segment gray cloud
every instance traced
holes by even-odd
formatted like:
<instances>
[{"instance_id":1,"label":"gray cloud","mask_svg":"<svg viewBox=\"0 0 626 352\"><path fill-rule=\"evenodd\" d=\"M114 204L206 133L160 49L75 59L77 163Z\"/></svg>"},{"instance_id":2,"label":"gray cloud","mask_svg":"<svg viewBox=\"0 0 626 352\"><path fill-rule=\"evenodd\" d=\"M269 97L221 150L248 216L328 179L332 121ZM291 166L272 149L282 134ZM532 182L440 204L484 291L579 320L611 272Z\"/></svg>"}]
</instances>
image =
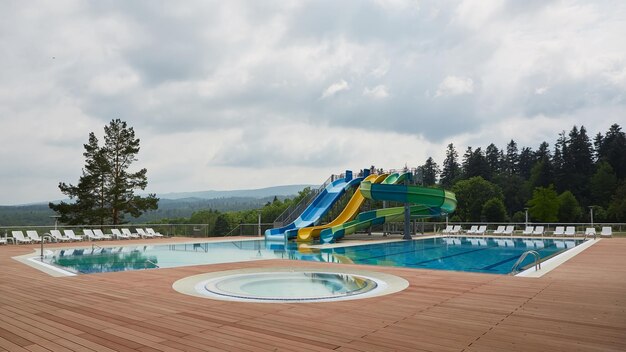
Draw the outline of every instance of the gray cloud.
<instances>
[{"instance_id":1,"label":"gray cloud","mask_svg":"<svg viewBox=\"0 0 626 352\"><path fill-rule=\"evenodd\" d=\"M221 187L199 177L176 181L168 165L181 166L184 159L197 174L206 174L210 168L255 168L267 171L282 167L330 170L368 161L363 155L389 155L389 163L425 159L427 149L441 157L447 142L479 144L495 128L503 132L492 137L496 143L512 139L505 126L542 121L527 132L538 137L527 142L536 147L546 135L554 135L574 124L587 124L594 112L603 111L597 123L602 129L624 118L626 77L626 49L622 46L626 6L622 2L538 1L473 2L461 1L352 1L194 1L190 2L116 1L60 4L7 2L0 4L0 64L7 69L0 78L0 129L9 132L10 150L0 153L5 164L23 167L22 159L53 149L56 161L75 167L55 174L49 185L76 179L80 168L82 147L89 131L100 132L105 122L118 117L128 121L147 144L139 158L163 175L153 175L161 186L172 182L169 191ZM6 197L0 204L54 197L54 191L28 195L1 188ZM399 139L419 152L398 155L401 146L381 139ZM44 170L56 169L50 160L35 160ZM2 178L9 179L13 173L6 171Z\"/></svg>"}]
</instances>

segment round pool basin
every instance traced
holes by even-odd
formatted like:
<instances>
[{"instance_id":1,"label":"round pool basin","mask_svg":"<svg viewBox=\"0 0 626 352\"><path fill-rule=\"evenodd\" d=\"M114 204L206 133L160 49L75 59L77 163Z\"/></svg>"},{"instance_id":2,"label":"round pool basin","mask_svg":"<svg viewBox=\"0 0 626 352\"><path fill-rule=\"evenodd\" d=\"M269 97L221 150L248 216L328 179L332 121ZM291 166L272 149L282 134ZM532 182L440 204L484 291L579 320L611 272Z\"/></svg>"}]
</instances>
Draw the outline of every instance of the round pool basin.
<instances>
[{"instance_id":1,"label":"round pool basin","mask_svg":"<svg viewBox=\"0 0 626 352\"><path fill-rule=\"evenodd\" d=\"M405 279L393 275L372 271L339 268L328 270L320 268L291 268L269 267L267 268L248 268L199 274L179 279L171 286L177 291L184 294L199 297L230 301L264 303L306 303L339 301L370 298L390 294L404 290L409 285Z\"/></svg>"},{"instance_id":2,"label":"round pool basin","mask_svg":"<svg viewBox=\"0 0 626 352\"><path fill-rule=\"evenodd\" d=\"M302 300L324 300L356 295L365 293L375 289L378 285L375 280L366 277L341 273L315 272L263 272L265 273L242 274L220 277L207 281L204 285L204 289L213 294L244 299L285 301Z\"/></svg>"}]
</instances>

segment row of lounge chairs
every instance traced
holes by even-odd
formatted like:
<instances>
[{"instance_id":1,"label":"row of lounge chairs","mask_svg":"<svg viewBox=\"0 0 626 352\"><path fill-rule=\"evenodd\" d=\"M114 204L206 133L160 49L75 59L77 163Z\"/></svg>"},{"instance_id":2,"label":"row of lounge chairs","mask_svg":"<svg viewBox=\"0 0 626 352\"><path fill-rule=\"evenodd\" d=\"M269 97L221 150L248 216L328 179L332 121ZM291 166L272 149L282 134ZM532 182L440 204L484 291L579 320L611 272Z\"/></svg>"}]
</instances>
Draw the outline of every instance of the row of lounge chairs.
<instances>
[{"instance_id":1,"label":"row of lounge chairs","mask_svg":"<svg viewBox=\"0 0 626 352\"><path fill-rule=\"evenodd\" d=\"M464 233L470 235L484 235L488 234L495 235L513 235L515 232L515 226L511 225L506 226L502 225L498 226L496 230L490 231L487 230L487 225L472 225L470 229L466 231L463 229L461 225L448 225L442 232L442 234L450 234L452 235ZM575 226L557 226L551 234L555 236L576 236L577 234ZM542 235L548 234L544 226L527 226L520 234L527 236ZM612 229L610 226L603 227L599 235L606 237L612 237ZM580 233L580 235L589 236L596 236L597 234L595 228L586 228L584 233Z\"/></svg>"},{"instance_id":2,"label":"row of lounge chairs","mask_svg":"<svg viewBox=\"0 0 626 352\"><path fill-rule=\"evenodd\" d=\"M49 234L39 235L37 231L33 230L26 231L26 235L21 231L11 231L12 238L0 238L0 244L7 244L8 240L12 240L14 244L29 243L39 243L49 236L49 240L57 242L67 242L89 240L95 241L100 240L125 239L150 238L161 238L165 236L155 231L151 228L141 229L143 228L136 228L137 232L133 233L127 228L122 229L112 229L110 234L104 234L102 230L98 229L83 229L84 236L76 235L72 229L63 230L63 234L58 230L51 230Z\"/></svg>"}]
</instances>

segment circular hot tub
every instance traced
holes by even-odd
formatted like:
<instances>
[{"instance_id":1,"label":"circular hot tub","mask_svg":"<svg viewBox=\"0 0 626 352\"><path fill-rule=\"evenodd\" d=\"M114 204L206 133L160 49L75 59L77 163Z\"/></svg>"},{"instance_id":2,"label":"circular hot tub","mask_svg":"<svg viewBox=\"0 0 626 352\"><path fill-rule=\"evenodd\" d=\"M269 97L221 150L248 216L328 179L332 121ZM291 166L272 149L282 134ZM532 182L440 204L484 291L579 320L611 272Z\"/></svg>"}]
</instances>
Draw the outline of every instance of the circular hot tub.
<instances>
[{"instance_id":1,"label":"circular hot tub","mask_svg":"<svg viewBox=\"0 0 626 352\"><path fill-rule=\"evenodd\" d=\"M182 279L173 284L173 288L182 293L196 296L223 300L257 302L317 302L356 299L377 296L397 292L409 286L407 281L398 277L377 272L333 271L275 268L247 269L197 275Z\"/></svg>"}]
</instances>

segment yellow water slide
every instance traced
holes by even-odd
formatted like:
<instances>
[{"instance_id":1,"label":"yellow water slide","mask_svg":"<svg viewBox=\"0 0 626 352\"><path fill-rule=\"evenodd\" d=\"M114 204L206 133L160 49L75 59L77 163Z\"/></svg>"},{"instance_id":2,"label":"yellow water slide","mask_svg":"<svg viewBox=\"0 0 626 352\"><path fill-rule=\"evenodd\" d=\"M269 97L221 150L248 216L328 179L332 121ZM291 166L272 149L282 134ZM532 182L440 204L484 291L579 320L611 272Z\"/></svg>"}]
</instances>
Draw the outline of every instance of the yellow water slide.
<instances>
[{"instance_id":1,"label":"yellow water slide","mask_svg":"<svg viewBox=\"0 0 626 352\"><path fill-rule=\"evenodd\" d=\"M365 200L365 198L358 189L354 194L342 212L330 223L323 225L302 228L298 230L298 241L309 241L319 237L321 231L327 228L339 225L351 220L359 213L359 209ZM380 183L389 175L387 174L378 175L373 174L367 177L363 182Z\"/></svg>"}]
</instances>

